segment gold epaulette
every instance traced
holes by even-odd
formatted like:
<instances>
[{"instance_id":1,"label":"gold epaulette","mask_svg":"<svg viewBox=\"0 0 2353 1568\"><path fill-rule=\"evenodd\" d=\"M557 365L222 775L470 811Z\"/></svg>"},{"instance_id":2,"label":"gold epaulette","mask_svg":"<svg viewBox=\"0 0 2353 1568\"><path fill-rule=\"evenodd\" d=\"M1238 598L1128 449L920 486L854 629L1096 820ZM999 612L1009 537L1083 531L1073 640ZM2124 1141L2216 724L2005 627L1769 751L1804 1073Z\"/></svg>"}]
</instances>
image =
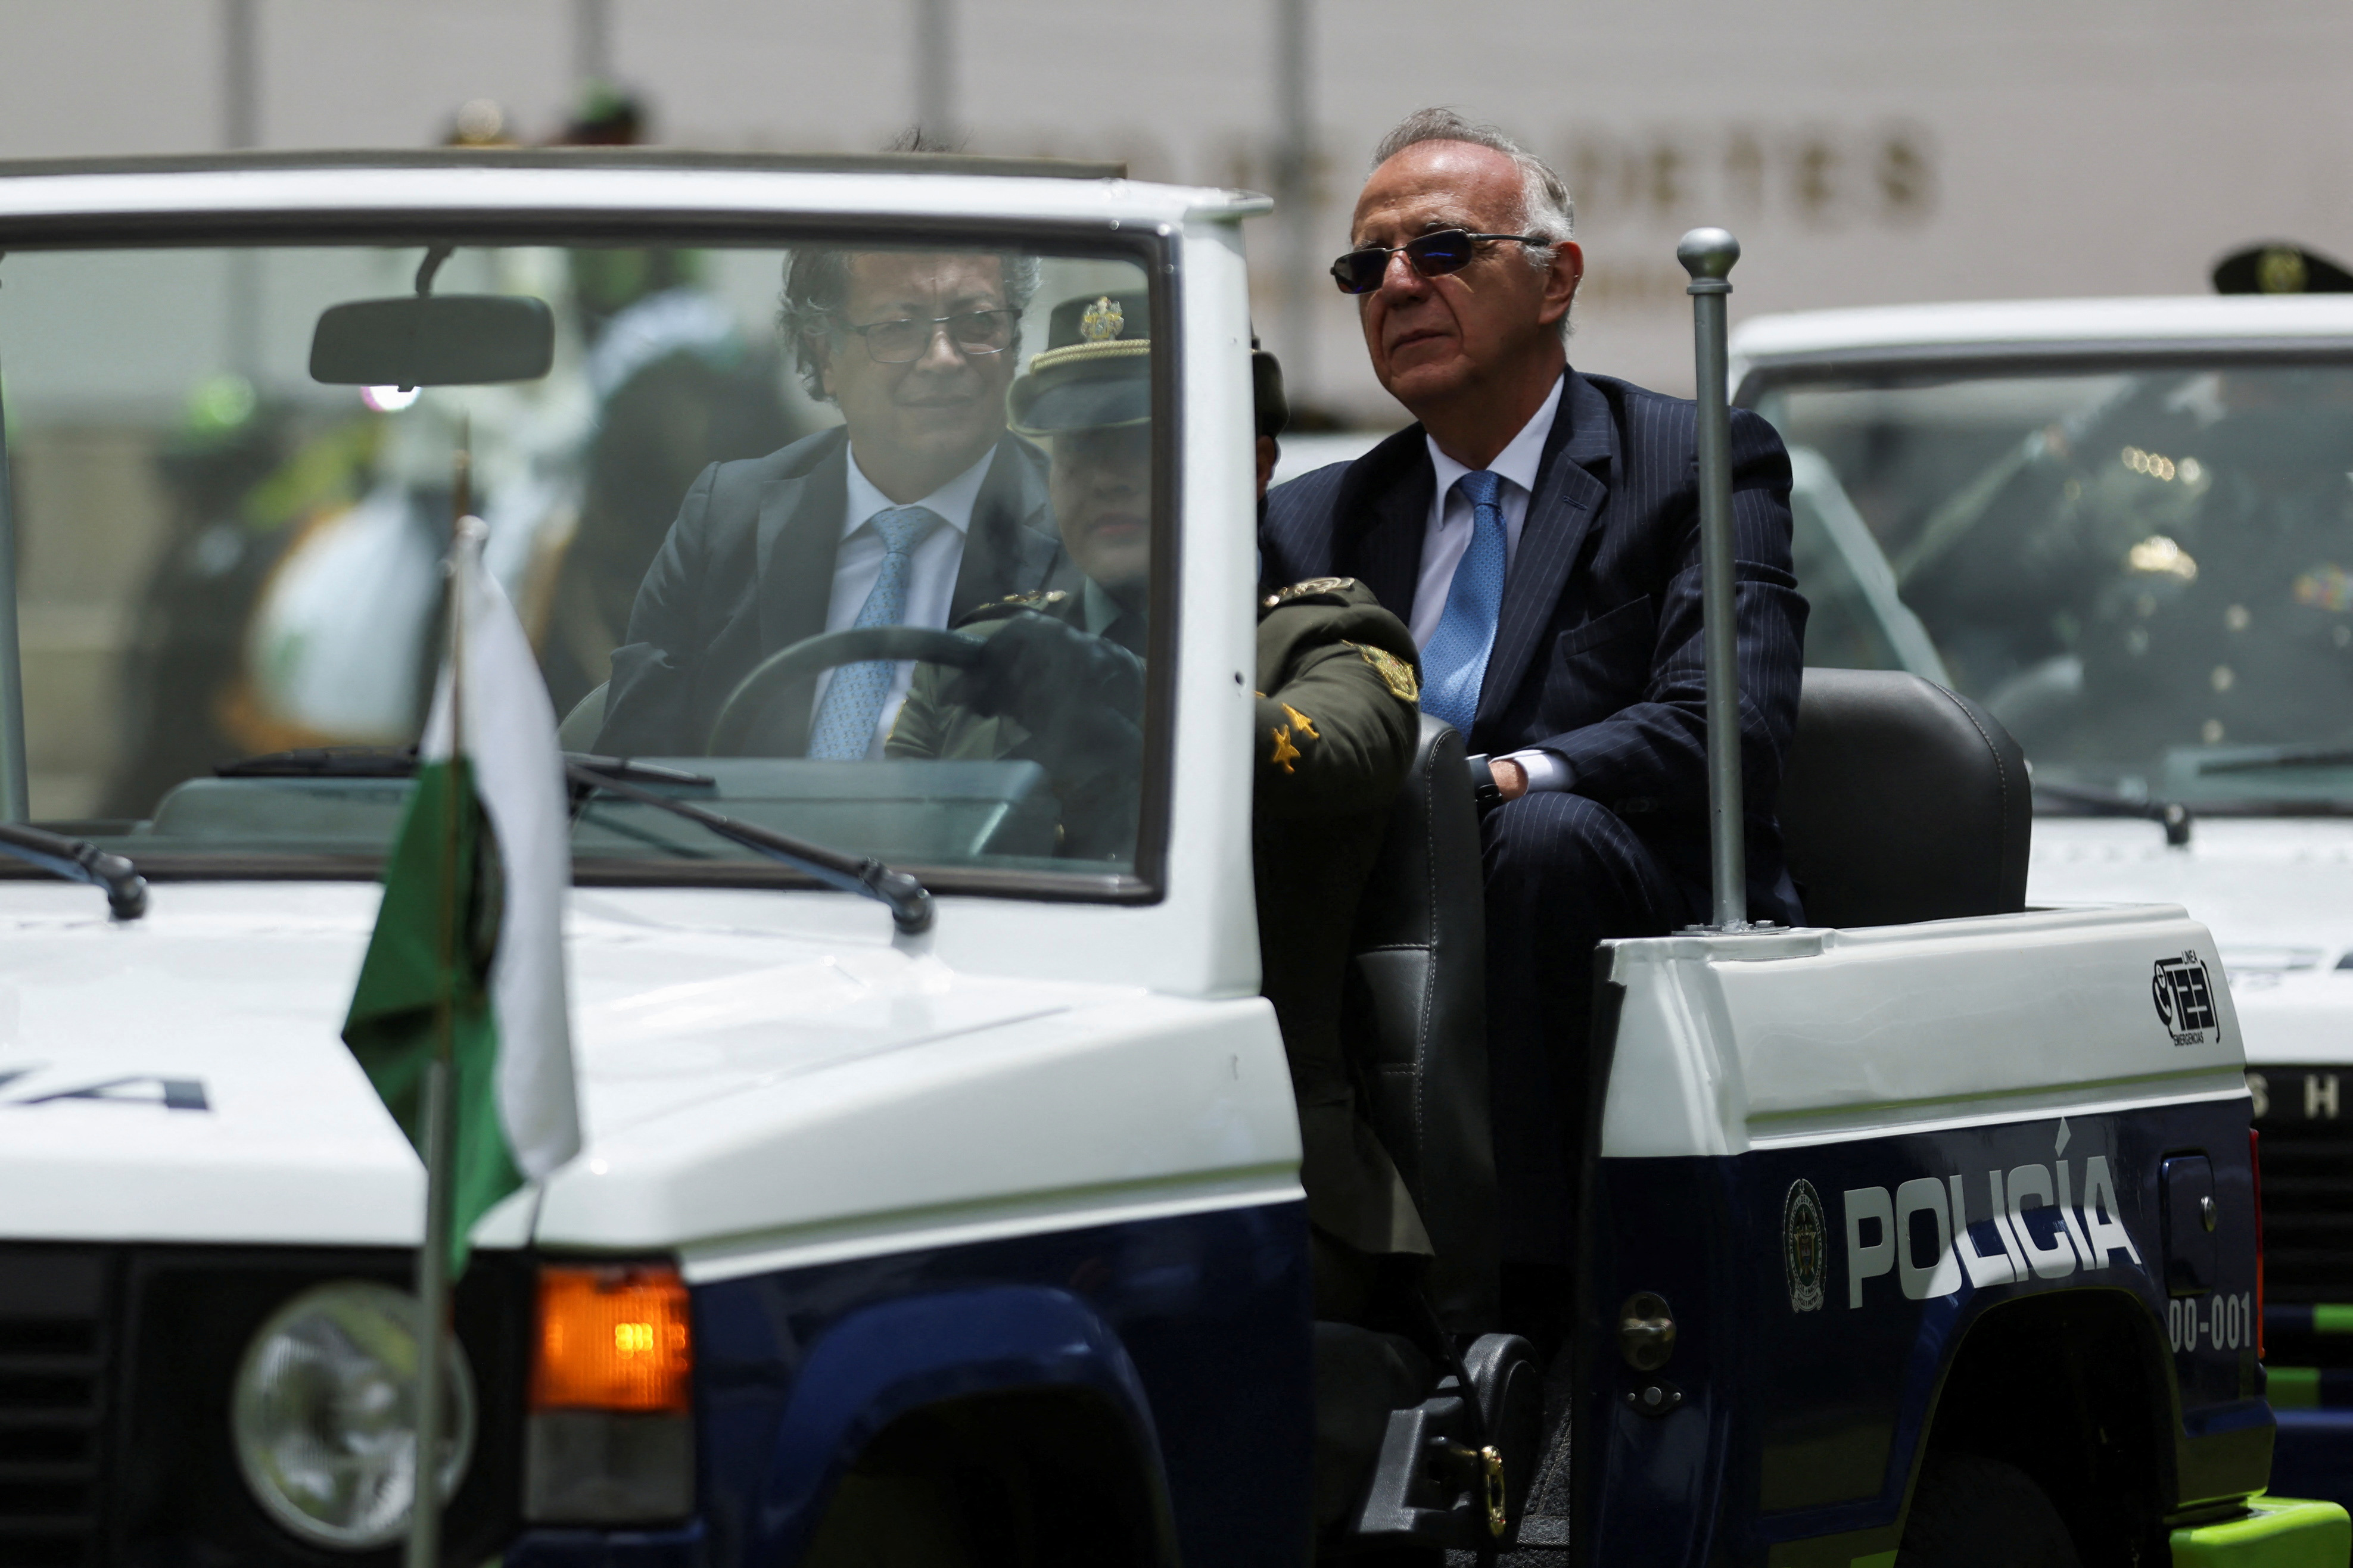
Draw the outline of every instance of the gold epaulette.
<instances>
[{"instance_id":1,"label":"gold epaulette","mask_svg":"<svg viewBox=\"0 0 2353 1568\"><path fill-rule=\"evenodd\" d=\"M955 624L962 626L1008 617L1022 610L1044 612L1068 599L1070 595L1063 590L1039 590L1009 595L999 600L975 607Z\"/></svg>"}]
</instances>

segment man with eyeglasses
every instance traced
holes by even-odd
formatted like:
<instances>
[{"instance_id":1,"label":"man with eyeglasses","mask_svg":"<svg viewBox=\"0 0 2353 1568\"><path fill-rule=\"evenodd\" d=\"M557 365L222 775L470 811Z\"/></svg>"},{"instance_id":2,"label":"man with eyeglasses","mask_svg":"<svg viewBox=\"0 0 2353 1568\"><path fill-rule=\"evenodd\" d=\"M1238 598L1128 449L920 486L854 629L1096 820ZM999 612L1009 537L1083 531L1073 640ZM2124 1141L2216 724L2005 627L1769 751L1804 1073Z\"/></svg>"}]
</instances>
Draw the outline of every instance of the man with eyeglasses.
<instances>
[{"instance_id":1,"label":"man with eyeglasses","mask_svg":"<svg viewBox=\"0 0 2353 1568\"><path fill-rule=\"evenodd\" d=\"M1043 454L1006 430L1006 395L1018 362L1019 318L1038 283L1035 258L990 254L811 249L796 253L786 267L781 321L809 393L839 407L844 423L760 458L712 464L696 481L638 592L625 644L615 650L597 749L619 754L699 754L727 695L766 656L819 633L882 624L944 627L979 605L1046 587L1066 565L1050 519ZM913 666L877 661L825 670L773 703L754 743L765 754L851 760L880 757Z\"/></svg>"},{"instance_id":2,"label":"man with eyeglasses","mask_svg":"<svg viewBox=\"0 0 2353 1568\"><path fill-rule=\"evenodd\" d=\"M1585 1048L1593 1001L1592 952L1601 938L1661 934L1708 916L1710 887L1694 405L1567 365L1568 316L1583 268L1566 189L1555 173L1501 132L1439 109L1412 115L1383 141L1353 215L1354 248L1332 268L1341 289L1355 297L1376 376L1419 421L1353 463L1330 467L1274 489L1261 536L1268 584L1328 574L1357 577L1409 625L1422 656L1422 708L1460 728L1483 769L1491 1086L1507 1263L1507 1305L1525 1332L1548 1334L1537 1302L1560 1300L1553 1275L1570 1259L1570 1172L1587 1125ZM1800 917L1772 814L1781 763L1794 727L1806 610L1791 572L1788 458L1769 426L1737 408L1731 421L1739 672L1751 919L1793 922Z\"/></svg>"}]
</instances>

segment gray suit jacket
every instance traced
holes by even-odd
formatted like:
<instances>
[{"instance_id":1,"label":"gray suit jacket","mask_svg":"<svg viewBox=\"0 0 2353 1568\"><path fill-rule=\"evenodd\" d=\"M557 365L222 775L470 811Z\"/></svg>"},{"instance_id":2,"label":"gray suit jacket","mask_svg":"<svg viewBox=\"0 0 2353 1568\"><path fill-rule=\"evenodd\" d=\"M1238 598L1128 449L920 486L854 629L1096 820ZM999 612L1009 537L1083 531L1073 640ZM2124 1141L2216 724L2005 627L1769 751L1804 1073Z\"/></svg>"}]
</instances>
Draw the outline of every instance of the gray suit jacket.
<instances>
[{"instance_id":1,"label":"gray suit jacket","mask_svg":"<svg viewBox=\"0 0 2353 1568\"><path fill-rule=\"evenodd\" d=\"M847 497L848 437L837 426L762 458L712 464L698 478L637 594L626 643L615 651L598 752L624 755L701 754L719 709L739 681L767 656L825 630ZM1008 434L976 502L950 608L950 624L983 603L1045 586L1071 573L1056 537L1048 502L1045 458L1035 447ZM815 677L775 705L783 729L763 739L771 754L800 755L805 750Z\"/></svg>"}]
</instances>

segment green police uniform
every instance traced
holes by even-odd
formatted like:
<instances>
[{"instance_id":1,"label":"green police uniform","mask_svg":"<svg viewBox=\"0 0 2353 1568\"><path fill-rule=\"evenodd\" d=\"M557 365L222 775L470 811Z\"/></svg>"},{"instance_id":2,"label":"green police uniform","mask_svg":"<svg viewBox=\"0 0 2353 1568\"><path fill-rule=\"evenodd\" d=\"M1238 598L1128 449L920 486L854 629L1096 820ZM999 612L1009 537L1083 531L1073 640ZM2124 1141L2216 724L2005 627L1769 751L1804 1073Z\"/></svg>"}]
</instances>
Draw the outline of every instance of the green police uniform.
<instances>
[{"instance_id":1,"label":"green police uniform","mask_svg":"<svg viewBox=\"0 0 2353 1568\"><path fill-rule=\"evenodd\" d=\"M1303 583L1267 597L1259 613L1254 748L1253 853L1263 993L1273 1004L1285 1042L1301 1121L1309 1216L1318 1228L1363 1254L1429 1253L1431 1247L1400 1176L1360 1109L1338 1022L1354 916L1418 734L1417 655L1409 629L1351 578ZM1023 755L1029 735L1012 717L982 715L952 700L953 669L920 665L885 750L891 757L985 760ZM1042 614L1100 635L1117 609L1096 591L1028 595L974 611L956 629L990 637L1024 614Z\"/></svg>"},{"instance_id":2,"label":"green police uniform","mask_svg":"<svg viewBox=\"0 0 2353 1568\"><path fill-rule=\"evenodd\" d=\"M1318 1312L1342 1316L1366 1293L1366 1258L1432 1250L1408 1189L1361 1106L1339 1024L1355 915L1418 739L1418 655L1408 628L1354 580L1333 578L1301 584L1266 597L1259 614L1254 748L1253 858L1263 987L1282 1026L1300 1118L1308 1215L1315 1229ZM1063 854L1080 856L1132 851L1139 792L1136 715L1110 710L1141 692L1134 670L1104 648L1063 642L1072 676L1068 690L1039 690L1043 676L1009 658L987 678L992 696L961 700L965 676L938 666L920 665L885 750L891 757L980 760L1028 756L1045 763L1062 805ZM1059 443L1064 436L1143 426L1152 416L1147 295L1081 295L1051 311L1047 345L1008 391L1008 420L1017 431ZM991 638L1039 614L1143 656L1143 625L1103 585L1081 577L1074 592L1029 594L973 612L956 629ZM1258 434L1279 435L1286 413L1277 367L1267 354L1252 357ZM1004 706L1004 681L1020 680L1013 703L1059 731L1034 737L1012 716L981 714L974 705Z\"/></svg>"},{"instance_id":3,"label":"green police uniform","mask_svg":"<svg viewBox=\"0 0 2353 1568\"><path fill-rule=\"evenodd\" d=\"M1418 655L1409 629L1353 578L1301 583L1266 598L1258 625L1253 812L1253 861L1264 992L1281 1021L1301 1118L1310 1220L1360 1253L1429 1253L1432 1248L1402 1180L1359 1104L1338 1023L1355 914L1414 751L1418 731Z\"/></svg>"}]
</instances>

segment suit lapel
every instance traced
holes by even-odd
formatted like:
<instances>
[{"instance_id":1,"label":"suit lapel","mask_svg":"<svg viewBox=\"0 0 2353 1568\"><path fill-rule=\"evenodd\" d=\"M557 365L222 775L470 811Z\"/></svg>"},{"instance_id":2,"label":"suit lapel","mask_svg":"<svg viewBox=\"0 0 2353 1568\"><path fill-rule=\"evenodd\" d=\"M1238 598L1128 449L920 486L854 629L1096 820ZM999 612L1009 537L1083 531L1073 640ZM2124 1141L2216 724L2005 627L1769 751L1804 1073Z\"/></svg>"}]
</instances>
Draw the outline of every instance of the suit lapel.
<instances>
[{"instance_id":1,"label":"suit lapel","mask_svg":"<svg viewBox=\"0 0 2353 1568\"><path fill-rule=\"evenodd\" d=\"M1615 460L1615 427L1601 395L1573 370L1568 372L1505 585L1496 636L1482 680L1477 717L1486 719L1510 701L1554 617L1564 587L1591 525L1609 497L1608 475Z\"/></svg>"},{"instance_id":2,"label":"suit lapel","mask_svg":"<svg viewBox=\"0 0 2353 1568\"><path fill-rule=\"evenodd\" d=\"M1435 480L1422 428L1418 423L1387 439L1351 467L1334 508L1336 529L1331 557L1334 572L1362 580L1383 605L1402 620L1411 621Z\"/></svg>"},{"instance_id":3,"label":"suit lapel","mask_svg":"<svg viewBox=\"0 0 2353 1568\"><path fill-rule=\"evenodd\" d=\"M847 439L843 438L801 473L771 482L763 493L755 542L754 566L762 654L772 653L824 630L847 503Z\"/></svg>"},{"instance_id":4,"label":"suit lapel","mask_svg":"<svg viewBox=\"0 0 2353 1568\"><path fill-rule=\"evenodd\" d=\"M979 605L1046 586L1060 554L1060 546L1052 535L1040 455L1026 442L1009 435L1002 439L976 502L950 602L950 626Z\"/></svg>"}]
</instances>

